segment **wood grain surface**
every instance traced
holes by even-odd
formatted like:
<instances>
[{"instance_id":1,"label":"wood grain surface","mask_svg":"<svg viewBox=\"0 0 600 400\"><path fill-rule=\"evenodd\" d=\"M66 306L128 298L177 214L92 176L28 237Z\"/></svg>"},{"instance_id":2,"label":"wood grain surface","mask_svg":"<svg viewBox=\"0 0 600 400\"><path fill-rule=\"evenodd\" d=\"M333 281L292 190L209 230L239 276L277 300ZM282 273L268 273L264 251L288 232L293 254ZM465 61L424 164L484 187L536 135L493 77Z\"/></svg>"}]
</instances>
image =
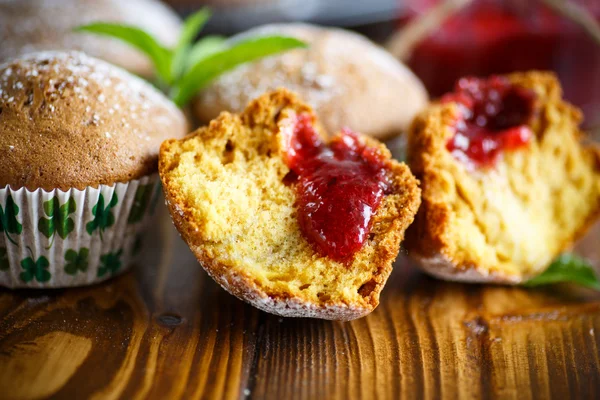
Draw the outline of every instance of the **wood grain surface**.
<instances>
[{"instance_id":1,"label":"wood grain surface","mask_svg":"<svg viewBox=\"0 0 600 400\"><path fill-rule=\"evenodd\" d=\"M302 319L284 319L260 312L227 294L204 273L174 230L165 214L149 229L145 257L132 271L107 283L88 288L39 291L0 291L0 399L114 399L177 399L264 398L268 399L361 398L505 398L509 399L600 398L600 294L567 285L531 290L510 287L469 285L437 281L418 272L404 256L399 257L378 309L366 318L347 323ZM583 242L579 249L600 266L600 225Z\"/></svg>"}]
</instances>

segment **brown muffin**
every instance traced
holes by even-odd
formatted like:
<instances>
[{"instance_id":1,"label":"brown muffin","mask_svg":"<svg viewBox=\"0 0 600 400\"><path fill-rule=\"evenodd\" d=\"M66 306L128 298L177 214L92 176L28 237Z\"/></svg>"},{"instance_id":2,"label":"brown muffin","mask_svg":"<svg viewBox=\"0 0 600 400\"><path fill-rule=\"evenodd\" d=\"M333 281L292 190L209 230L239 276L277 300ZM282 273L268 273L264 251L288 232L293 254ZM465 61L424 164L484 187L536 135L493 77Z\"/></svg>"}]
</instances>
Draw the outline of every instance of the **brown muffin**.
<instances>
[{"instance_id":1,"label":"brown muffin","mask_svg":"<svg viewBox=\"0 0 600 400\"><path fill-rule=\"evenodd\" d=\"M80 188L131 180L156 172L159 146L164 139L184 137L188 125L181 111L159 92L144 81L112 65L77 52L46 52L31 54L0 65L0 188L9 185L14 189L24 187L29 189Z\"/></svg>"},{"instance_id":2,"label":"brown muffin","mask_svg":"<svg viewBox=\"0 0 600 400\"><path fill-rule=\"evenodd\" d=\"M390 159L390 153L382 144L371 138L360 136L362 142L382 156L389 173L390 188L375 211L369 236L360 249L348 260L341 262L317 251L302 232L298 219L296 186L289 179L291 170L285 161L290 151L287 134L299 115L308 115L315 121L312 109L290 93L282 89L264 95L254 101L239 116L225 112L207 126L182 140L168 140L161 146L159 169L168 205L176 227L204 268L217 282L234 295L265 311L288 317L309 317L340 320L351 320L368 314L378 305L380 293L390 273L406 228L411 223L420 203L418 183L406 165Z\"/></svg>"},{"instance_id":3,"label":"brown muffin","mask_svg":"<svg viewBox=\"0 0 600 400\"><path fill-rule=\"evenodd\" d=\"M305 41L311 46L307 49L298 49L240 66L234 70L219 77L214 83L201 93L194 107L196 116L205 123L216 117L223 110L239 112L253 99L266 91L284 87L296 92L312 106L328 131L336 132L347 125L364 134L381 139L396 136L407 128L414 115L426 105L427 95L422 84L411 71L378 46L358 34L339 29L326 28L305 24L294 23L269 25L256 28L237 36L233 40L261 34L279 34L293 36Z\"/></svg>"},{"instance_id":4,"label":"brown muffin","mask_svg":"<svg viewBox=\"0 0 600 400\"><path fill-rule=\"evenodd\" d=\"M462 111L458 102L452 101L433 104L415 120L410 131L408 153L410 166L422 183L422 204L414 223L407 232L406 246L411 256L418 260L427 272L444 279L474 282L520 283L542 272L555 257L572 245L600 215L600 153L597 145L588 144L578 126L582 118L580 111L562 100L560 84L552 73L528 72L493 78L508 82L514 89L508 96L513 96L512 103L503 103L485 109L509 110L512 115L499 113L494 123L505 124L517 115L526 115L522 102L515 100L515 94L531 96L534 100L530 117L522 126L529 130L531 137L524 147L503 151L492 168L475 167L462 157L455 156L448 146L455 136Z\"/></svg>"},{"instance_id":5,"label":"brown muffin","mask_svg":"<svg viewBox=\"0 0 600 400\"><path fill-rule=\"evenodd\" d=\"M74 27L96 21L106 21L123 23L140 27L151 34L167 47L176 45L180 29L180 20L174 12L161 2L153 0L71 0L52 1L19 0L0 3L0 63L7 60L26 53L49 50L78 50L120 66L134 73L148 78L154 75L152 66L147 57L131 47L118 41L89 34L73 32Z\"/></svg>"}]
</instances>

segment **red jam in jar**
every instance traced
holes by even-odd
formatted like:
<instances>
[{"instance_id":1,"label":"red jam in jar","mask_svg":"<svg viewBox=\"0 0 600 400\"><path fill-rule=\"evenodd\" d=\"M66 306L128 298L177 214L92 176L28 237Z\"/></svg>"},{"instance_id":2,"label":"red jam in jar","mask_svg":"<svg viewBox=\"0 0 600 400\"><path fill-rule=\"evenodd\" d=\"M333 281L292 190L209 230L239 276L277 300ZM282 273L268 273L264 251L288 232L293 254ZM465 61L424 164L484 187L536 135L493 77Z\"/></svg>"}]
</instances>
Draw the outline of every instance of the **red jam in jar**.
<instances>
[{"instance_id":1,"label":"red jam in jar","mask_svg":"<svg viewBox=\"0 0 600 400\"><path fill-rule=\"evenodd\" d=\"M600 0L558 0L554 1L528 0L477 0L453 3L459 8L441 20L439 25L418 43L410 54L407 64L425 84L431 96L437 97L451 90L458 79L464 76L488 76L494 74L504 74L516 71L549 70L556 72L564 90L565 98L582 109L585 116L585 126L600 131L600 55L598 44L582 25L573 21L571 17L586 18L591 25L595 20L600 22ZM448 0L401 0L402 23L424 16ZM551 2L556 7L548 7Z\"/></svg>"},{"instance_id":2,"label":"red jam in jar","mask_svg":"<svg viewBox=\"0 0 600 400\"><path fill-rule=\"evenodd\" d=\"M487 79L470 78L462 78L456 83L455 92L442 96L442 102L455 102L460 105L461 115L455 125L455 134L447 143L447 148L455 158L465 163L469 166L484 167L494 166L502 152L514 150L527 146L533 135L531 129L527 125L533 114L535 97L532 91L512 85L505 77L493 76Z\"/></svg>"},{"instance_id":3,"label":"red jam in jar","mask_svg":"<svg viewBox=\"0 0 600 400\"><path fill-rule=\"evenodd\" d=\"M296 178L298 220L303 234L315 247L319 253L337 261L346 262L362 247L371 230L372 218L385 194L390 188L390 184L386 162L378 149L369 147L362 143L358 135L348 130L344 130L329 143L325 144L313 127L310 115L302 114L297 117L289 141L287 152L287 164Z\"/></svg>"}]
</instances>

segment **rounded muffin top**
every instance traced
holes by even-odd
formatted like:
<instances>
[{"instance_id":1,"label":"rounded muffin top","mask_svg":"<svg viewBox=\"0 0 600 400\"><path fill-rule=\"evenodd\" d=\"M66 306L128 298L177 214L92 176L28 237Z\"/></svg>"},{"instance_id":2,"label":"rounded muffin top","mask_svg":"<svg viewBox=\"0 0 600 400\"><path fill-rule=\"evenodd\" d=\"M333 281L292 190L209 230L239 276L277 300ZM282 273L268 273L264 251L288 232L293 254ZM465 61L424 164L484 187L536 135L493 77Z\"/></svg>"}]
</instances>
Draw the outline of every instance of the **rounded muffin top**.
<instances>
[{"instance_id":1,"label":"rounded muffin top","mask_svg":"<svg viewBox=\"0 0 600 400\"><path fill-rule=\"evenodd\" d=\"M31 52L53 50L78 50L120 66L141 76L150 77L154 75L152 66L147 57L137 50L116 40L72 31L76 26L98 21L108 21L128 24L140 27L150 33L166 46L174 46L177 42L181 24L179 17L167 6L156 0L67 0L55 1L19 0L0 3L0 62Z\"/></svg>"},{"instance_id":2,"label":"rounded muffin top","mask_svg":"<svg viewBox=\"0 0 600 400\"><path fill-rule=\"evenodd\" d=\"M23 187L33 190L40 188L48 190L59 188L64 190L131 180L156 172L160 144L167 138L182 138L187 132L187 122L182 112L162 94L144 81L110 64L78 52L44 52L31 54L0 65L0 187L10 185L13 189Z\"/></svg>"},{"instance_id":3,"label":"rounded muffin top","mask_svg":"<svg viewBox=\"0 0 600 400\"><path fill-rule=\"evenodd\" d=\"M381 48L359 34L343 30L299 23L267 25L255 28L232 38L234 40L267 34L291 35L309 43L308 49L298 49L243 65L221 76L201 94L195 105L195 113L201 121L207 122L214 118L223 110L239 112L252 100L267 91L284 87L297 93L311 105L328 131L336 132L345 127L350 127L354 130L381 139L398 135L407 128L415 114L427 105L427 94L421 82L410 70Z\"/></svg>"}]
</instances>

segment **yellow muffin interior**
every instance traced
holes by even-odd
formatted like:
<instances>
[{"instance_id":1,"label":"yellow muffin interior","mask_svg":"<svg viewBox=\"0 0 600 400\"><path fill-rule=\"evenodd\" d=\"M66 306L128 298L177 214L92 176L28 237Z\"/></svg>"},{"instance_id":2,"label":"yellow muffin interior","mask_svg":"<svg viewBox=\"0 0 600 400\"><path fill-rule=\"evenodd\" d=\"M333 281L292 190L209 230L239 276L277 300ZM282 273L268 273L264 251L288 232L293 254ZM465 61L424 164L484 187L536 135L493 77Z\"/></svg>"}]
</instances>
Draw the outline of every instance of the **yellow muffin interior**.
<instances>
[{"instance_id":1,"label":"yellow muffin interior","mask_svg":"<svg viewBox=\"0 0 600 400\"><path fill-rule=\"evenodd\" d=\"M457 109L451 105L435 105L428 117L415 123L415 129L440 129L442 141L435 139L437 148L415 165L424 177L424 205L428 211L417 219L426 218L430 237L436 237L441 244L441 252L459 268L475 268L482 275L499 273L516 282L542 272L555 257L572 243L598 215L600 208L600 169L597 150L581 146L579 127L581 113L561 100L560 88L555 78L548 74L534 73L512 75L511 80L516 84L536 91L539 110L531 125L535 137L527 147L516 151L505 152L495 168L470 170L445 150L445 143L454 134L449 127ZM426 253L426 244L420 244L418 252ZM413 141L424 143L422 139L412 138Z\"/></svg>"},{"instance_id":2,"label":"yellow muffin interior","mask_svg":"<svg viewBox=\"0 0 600 400\"><path fill-rule=\"evenodd\" d=\"M167 142L162 146L160 170L172 211L179 212L184 221L183 234L191 247L201 253L200 261L210 260L209 264L236 270L237 275L244 276L269 296L296 297L313 304L347 304L370 308L377 303L380 290L391 269L391 262L399 250L399 243L406 225L411 222L418 205L418 189L414 178L405 165L390 161L391 170L394 175L394 193L385 197L375 217L371 237L350 263L344 264L318 254L304 237L297 222L295 202L296 195L294 186L283 182L289 170L284 160L285 149L281 132L292 119L296 111L307 111L300 106L283 108L272 104L281 102L280 94L255 103L241 116L224 113L207 128L203 128L184 140ZM390 153L383 147L388 158Z\"/></svg>"}]
</instances>

